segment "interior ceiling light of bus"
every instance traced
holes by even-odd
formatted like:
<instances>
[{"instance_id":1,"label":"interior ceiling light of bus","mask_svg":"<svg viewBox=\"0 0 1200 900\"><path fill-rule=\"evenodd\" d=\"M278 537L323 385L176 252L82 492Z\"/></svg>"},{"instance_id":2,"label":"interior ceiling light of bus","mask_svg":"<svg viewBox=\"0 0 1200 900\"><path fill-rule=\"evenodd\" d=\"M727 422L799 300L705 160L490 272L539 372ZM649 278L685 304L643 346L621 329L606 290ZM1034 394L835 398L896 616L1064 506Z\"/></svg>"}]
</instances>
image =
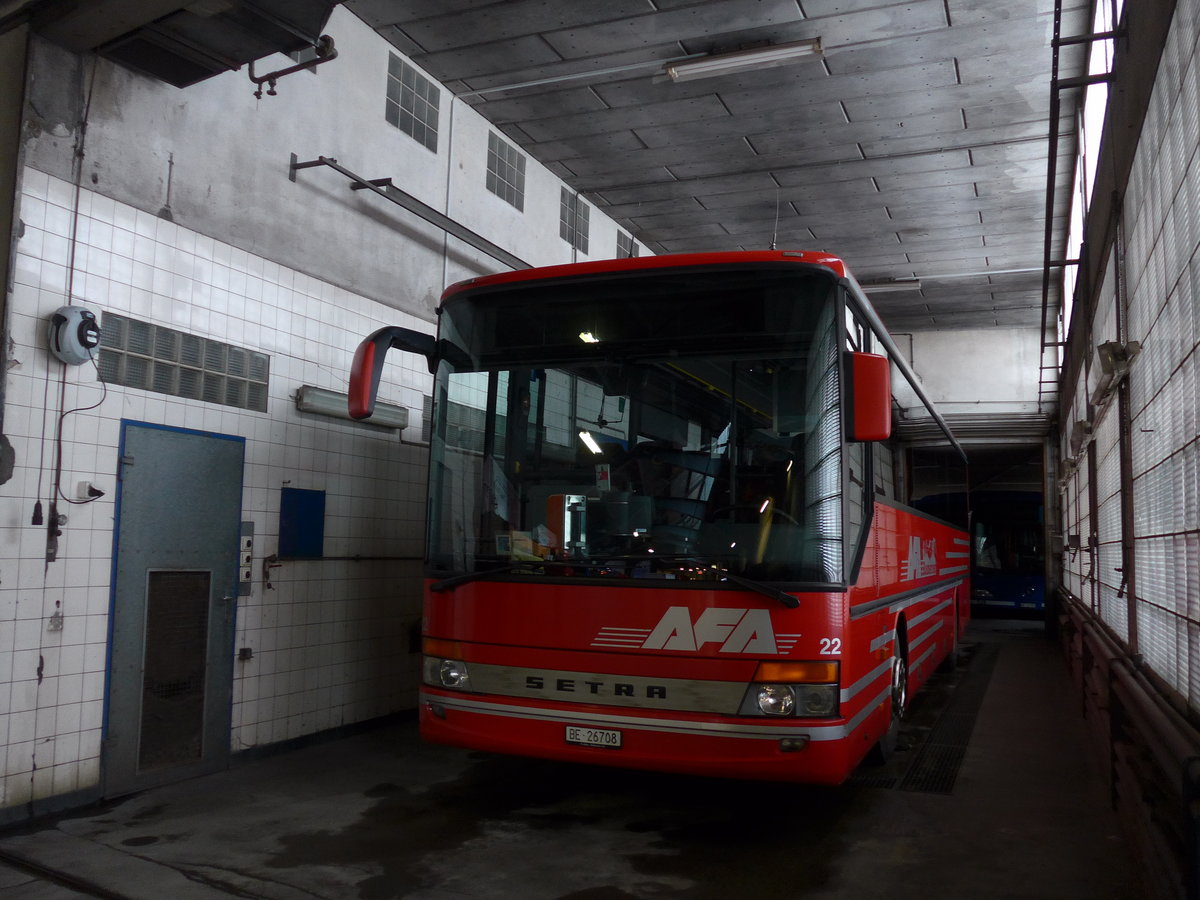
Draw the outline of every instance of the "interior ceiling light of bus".
<instances>
[{"instance_id":1,"label":"interior ceiling light of bus","mask_svg":"<svg viewBox=\"0 0 1200 900\"><path fill-rule=\"evenodd\" d=\"M819 58L822 54L820 37L786 43L717 54L666 64L662 72L673 81L680 82L748 71L755 71L787 64L806 57Z\"/></svg>"},{"instance_id":2,"label":"interior ceiling light of bus","mask_svg":"<svg viewBox=\"0 0 1200 900\"><path fill-rule=\"evenodd\" d=\"M600 455L604 452L590 432L581 429L578 436L585 445L593 454Z\"/></svg>"}]
</instances>

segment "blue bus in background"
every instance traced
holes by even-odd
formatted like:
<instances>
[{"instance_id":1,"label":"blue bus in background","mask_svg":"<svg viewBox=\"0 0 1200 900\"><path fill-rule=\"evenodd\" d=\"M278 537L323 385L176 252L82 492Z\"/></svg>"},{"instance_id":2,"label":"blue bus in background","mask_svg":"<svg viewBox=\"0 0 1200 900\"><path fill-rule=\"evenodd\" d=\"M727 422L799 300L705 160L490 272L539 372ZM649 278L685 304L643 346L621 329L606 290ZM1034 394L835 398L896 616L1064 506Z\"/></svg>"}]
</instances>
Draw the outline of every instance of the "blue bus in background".
<instances>
[{"instance_id":1,"label":"blue bus in background","mask_svg":"<svg viewBox=\"0 0 1200 900\"><path fill-rule=\"evenodd\" d=\"M950 509L969 503L971 527L971 575L973 615L1041 615L1045 608L1045 524L1043 495L1036 491L1002 490L977 490L969 493L949 493L925 497L914 505L930 515L946 518Z\"/></svg>"},{"instance_id":2,"label":"blue bus in background","mask_svg":"<svg viewBox=\"0 0 1200 900\"><path fill-rule=\"evenodd\" d=\"M1044 497L1039 491L973 491L970 498L972 517L972 604L978 610L1043 612L1045 604L1045 540Z\"/></svg>"}]
</instances>

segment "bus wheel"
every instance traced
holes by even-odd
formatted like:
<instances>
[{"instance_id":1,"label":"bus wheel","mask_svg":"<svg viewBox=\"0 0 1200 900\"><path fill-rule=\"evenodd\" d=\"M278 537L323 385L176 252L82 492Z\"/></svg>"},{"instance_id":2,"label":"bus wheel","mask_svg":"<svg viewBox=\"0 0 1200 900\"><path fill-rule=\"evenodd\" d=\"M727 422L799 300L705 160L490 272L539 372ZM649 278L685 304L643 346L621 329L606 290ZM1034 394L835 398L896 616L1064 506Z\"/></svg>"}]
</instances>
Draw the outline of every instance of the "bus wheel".
<instances>
[{"instance_id":1,"label":"bus wheel","mask_svg":"<svg viewBox=\"0 0 1200 900\"><path fill-rule=\"evenodd\" d=\"M908 675L906 646L898 634L894 651L891 684L890 722L887 729L872 749L868 757L869 762L878 765L886 764L894 754L898 741L901 720L907 711L908 699L907 679Z\"/></svg>"},{"instance_id":2,"label":"bus wheel","mask_svg":"<svg viewBox=\"0 0 1200 900\"><path fill-rule=\"evenodd\" d=\"M908 700L908 672L906 647L898 642L894 658L892 675L891 698L891 717L893 725L897 724L907 712Z\"/></svg>"},{"instance_id":3,"label":"bus wheel","mask_svg":"<svg viewBox=\"0 0 1200 900\"><path fill-rule=\"evenodd\" d=\"M952 622L953 633L950 647L947 657L937 666L937 671L941 673L954 674L958 668L959 633L960 628L958 598L958 589L956 588L953 598L954 614Z\"/></svg>"}]
</instances>

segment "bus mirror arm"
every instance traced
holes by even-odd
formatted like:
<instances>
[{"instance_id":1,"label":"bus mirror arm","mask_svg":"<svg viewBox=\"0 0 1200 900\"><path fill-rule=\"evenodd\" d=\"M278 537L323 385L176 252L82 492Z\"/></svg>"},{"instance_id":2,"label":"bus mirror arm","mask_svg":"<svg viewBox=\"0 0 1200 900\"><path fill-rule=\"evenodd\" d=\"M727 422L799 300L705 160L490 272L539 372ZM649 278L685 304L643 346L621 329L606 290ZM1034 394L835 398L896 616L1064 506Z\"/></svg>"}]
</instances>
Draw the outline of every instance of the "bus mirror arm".
<instances>
[{"instance_id":1,"label":"bus mirror arm","mask_svg":"<svg viewBox=\"0 0 1200 900\"><path fill-rule=\"evenodd\" d=\"M388 350L394 348L409 351L423 356L427 359L430 372L436 371L438 356L436 339L431 335L396 326L380 328L361 342L356 350L350 375L349 406L350 417L363 420L371 415L374 408L384 361Z\"/></svg>"}]
</instances>

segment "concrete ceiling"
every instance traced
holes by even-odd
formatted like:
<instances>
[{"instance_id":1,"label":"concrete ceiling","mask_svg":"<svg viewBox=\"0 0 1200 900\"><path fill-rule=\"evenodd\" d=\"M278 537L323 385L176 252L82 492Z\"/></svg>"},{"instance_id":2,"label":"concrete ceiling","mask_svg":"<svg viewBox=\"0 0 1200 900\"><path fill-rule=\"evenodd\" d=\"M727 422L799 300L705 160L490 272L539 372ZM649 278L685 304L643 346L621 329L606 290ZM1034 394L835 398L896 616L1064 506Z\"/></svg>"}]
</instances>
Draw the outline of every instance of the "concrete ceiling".
<instances>
[{"instance_id":1,"label":"concrete ceiling","mask_svg":"<svg viewBox=\"0 0 1200 900\"><path fill-rule=\"evenodd\" d=\"M882 316L893 331L1039 325L1041 318L1054 0L603 0L349 0L344 4L513 141L657 252L784 248L824 250L844 257L861 282L918 277L922 290L873 296ZM819 37L824 55L775 68L678 83L662 77L662 63L692 54L715 53ZM1065 241L1073 141L1059 143L1052 257L1060 258ZM1062 36L1087 32L1090 0L1063 0ZM1074 44L1060 51L1060 79L1082 74L1085 50ZM1070 137L1075 95L1064 91L1060 128Z\"/></svg>"},{"instance_id":2,"label":"concrete ceiling","mask_svg":"<svg viewBox=\"0 0 1200 900\"><path fill-rule=\"evenodd\" d=\"M178 87L185 87L277 52L292 52L315 46L337 0L101 0L0 0L0 33L27 23L40 35L77 53L90 51Z\"/></svg>"}]
</instances>

